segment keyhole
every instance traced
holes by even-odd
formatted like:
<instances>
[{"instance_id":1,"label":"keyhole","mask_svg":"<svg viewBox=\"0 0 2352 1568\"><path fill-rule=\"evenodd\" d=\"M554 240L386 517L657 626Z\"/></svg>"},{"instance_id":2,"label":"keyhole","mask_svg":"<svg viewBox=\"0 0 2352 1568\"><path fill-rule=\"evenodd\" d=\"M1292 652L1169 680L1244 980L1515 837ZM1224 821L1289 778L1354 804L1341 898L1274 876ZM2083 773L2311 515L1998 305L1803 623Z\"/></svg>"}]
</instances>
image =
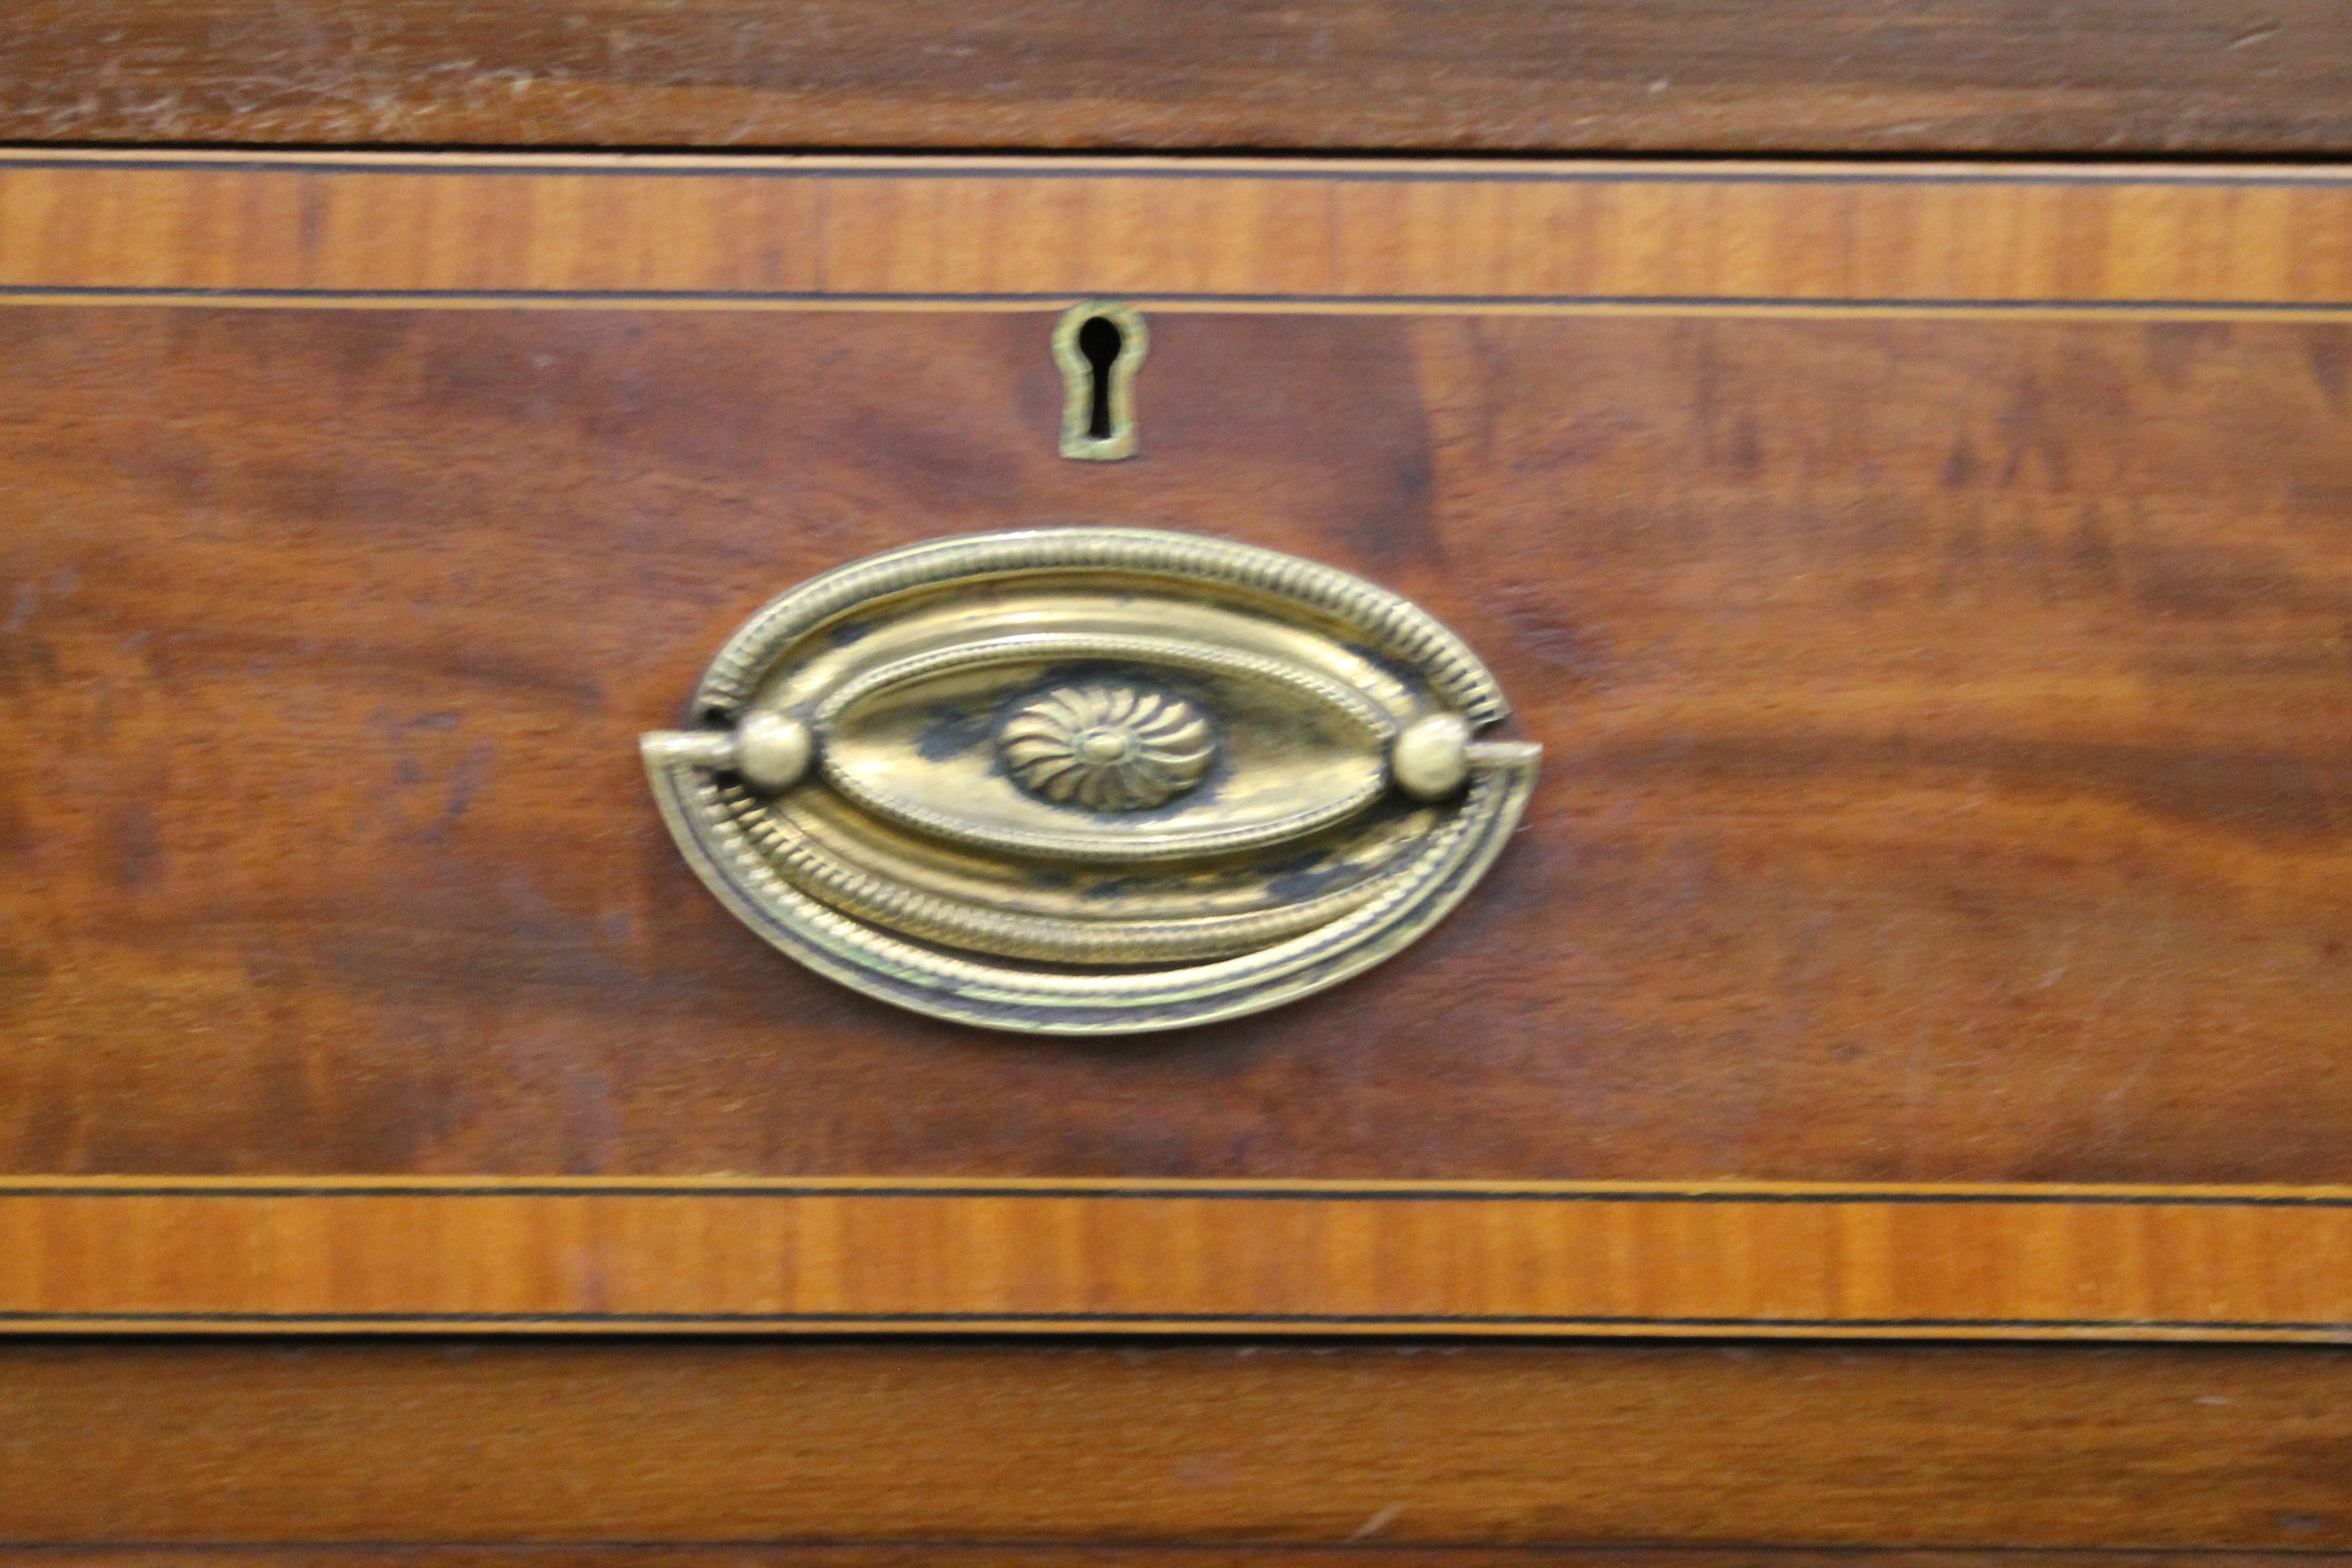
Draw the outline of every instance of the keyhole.
<instances>
[{"instance_id":1,"label":"keyhole","mask_svg":"<svg viewBox=\"0 0 2352 1568\"><path fill-rule=\"evenodd\" d=\"M1136 455L1135 377L1148 348L1149 334L1142 316L1126 304L1095 299L1076 305L1058 317L1052 336L1053 353L1065 379L1066 394L1059 447L1062 457L1112 461Z\"/></svg>"},{"instance_id":2,"label":"keyhole","mask_svg":"<svg viewBox=\"0 0 2352 1568\"><path fill-rule=\"evenodd\" d=\"M1117 324L1107 317L1096 316L1087 319L1078 330L1077 345L1091 369L1087 435L1094 439L1107 439L1112 435L1111 388L1112 367L1124 348L1124 335Z\"/></svg>"}]
</instances>

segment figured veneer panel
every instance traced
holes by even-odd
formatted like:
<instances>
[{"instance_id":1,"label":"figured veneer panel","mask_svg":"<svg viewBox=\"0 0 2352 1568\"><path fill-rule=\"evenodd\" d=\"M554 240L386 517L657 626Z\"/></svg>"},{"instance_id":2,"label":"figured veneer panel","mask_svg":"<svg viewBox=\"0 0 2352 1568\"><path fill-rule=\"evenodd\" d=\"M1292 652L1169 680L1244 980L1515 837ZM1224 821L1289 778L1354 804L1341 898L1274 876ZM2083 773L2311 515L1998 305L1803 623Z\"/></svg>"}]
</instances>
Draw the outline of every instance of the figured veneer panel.
<instances>
[{"instance_id":1,"label":"figured veneer panel","mask_svg":"<svg viewBox=\"0 0 2352 1568\"><path fill-rule=\"evenodd\" d=\"M1212 299L1291 311L1335 301L1381 309L1459 300L1490 310L1542 302L1655 309L1671 302L1864 306L1969 301L2045 310L2149 303L2340 310L2352 297L2352 179L2331 168L2145 169L2015 165L1891 171L1825 164L1331 163L1149 159L1061 163L992 159L401 156L396 154L81 153L0 155L0 289L134 295L245 294L310 299L425 291L451 303L537 294L610 295L743 306L956 299L1015 304L1101 293L1153 301Z\"/></svg>"},{"instance_id":2,"label":"figured veneer panel","mask_svg":"<svg viewBox=\"0 0 2352 1568\"><path fill-rule=\"evenodd\" d=\"M1901 1335L2352 1339L2352 1192L1996 1189L1671 1188L899 1183L447 1181L408 1184L343 1178L314 1185L185 1180L14 1182L0 1187L0 1325L58 1332L90 1329L552 1331L1181 1330Z\"/></svg>"},{"instance_id":3,"label":"figured veneer panel","mask_svg":"<svg viewBox=\"0 0 2352 1568\"><path fill-rule=\"evenodd\" d=\"M1163 316L1144 394L1148 456L1124 466L1060 461L1045 314L171 310L21 307L0 313L15 374L0 387L13 599L5 647L11 1050L0 1066L0 1152L18 1172L535 1172L2200 1182L2347 1180L2339 1020L2352 1014L2352 693L2341 634L2352 616L2344 328L2321 324ZM1011 1042L903 1017L779 963L694 887L642 796L631 741L665 724L724 631L774 589L842 560L930 534L1068 520L1194 528L1319 558L1401 589L1471 635L1554 760L1519 845L1412 959L1269 1017L1122 1046Z\"/></svg>"}]
</instances>

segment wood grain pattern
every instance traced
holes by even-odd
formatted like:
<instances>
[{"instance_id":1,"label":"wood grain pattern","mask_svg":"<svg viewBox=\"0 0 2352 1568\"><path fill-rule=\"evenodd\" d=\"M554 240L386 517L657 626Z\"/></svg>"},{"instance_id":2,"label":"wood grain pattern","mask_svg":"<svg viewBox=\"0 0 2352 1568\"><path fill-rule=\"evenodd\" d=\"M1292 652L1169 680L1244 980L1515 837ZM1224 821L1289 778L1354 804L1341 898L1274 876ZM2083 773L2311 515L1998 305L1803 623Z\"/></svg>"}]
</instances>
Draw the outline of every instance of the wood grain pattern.
<instances>
[{"instance_id":1,"label":"wood grain pattern","mask_svg":"<svg viewBox=\"0 0 2352 1568\"><path fill-rule=\"evenodd\" d=\"M663 146L1799 151L2141 153L2342 153L2352 142L2341 82L2352 67L2339 8L2323 0L2251 6L2145 0L2075 8L2003 0L1783 0L1765 26L1738 0L1310 0L1303 5L1156 6L1146 0L982 0L937 9L846 0L810 12L738 0L467 5L460 0L191 0L163 7L133 0L29 0L12 8L10 48L0 59L0 135L16 140Z\"/></svg>"},{"instance_id":2,"label":"wood grain pattern","mask_svg":"<svg viewBox=\"0 0 2352 1568\"><path fill-rule=\"evenodd\" d=\"M1168 316L1143 392L1149 457L1122 466L1058 460L1044 315L10 310L8 654L12 1051L0 1067L0 1149L16 1172L911 1174L2344 1184L2352 698L2339 640L2352 609L2340 326ZM694 885L645 802L633 737L667 723L724 633L777 587L890 543L1066 517L1192 526L1324 559L1396 586L1472 634L1554 760L1525 836L1476 900L1402 962L1282 1013L1138 1044L1014 1043L902 1016L780 962Z\"/></svg>"},{"instance_id":3,"label":"wood grain pattern","mask_svg":"<svg viewBox=\"0 0 2352 1568\"><path fill-rule=\"evenodd\" d=\"M1716 1185L1702 1189L1052 1184L524 1184L11 1182L0 1187L0 1325L19 1329L409 1330L978 1330L1445 1331L1630 1333L2352 1340L2352 1193L1867 1192Z\"/></svg>"},{"instance_id":4,"label":"wood grain pattern","mask_svg":"<svg viewBox=\"0 0 2352 1568\"><path fill-rule=\"evenodd\" d=\"M1236 1554L1255 1546L1631 1546L2071 1550L2340 1552L2352 1545L2352 1356L2335 1348L1776 1346L1104 1346L632 1342L213 1342L0 1345L0 1539L12 1542L239 1543L572 1542L994 1544L1004 1550L1192 1544ZM1755 1560L1695 1555L1704 1568Z\"/></svg>"},{"instance_id":5,"label":"wood grain pattern","mask_svg":"<svg viewBox=\"0 0 2352 1568\"><path fill-rule=\"evenodd\" d=\"M1612 178L1591 170L1186 176L840 163L741 174L186 166L9 167L0 422L5 971L0 1167L25 1173L699 1175L2352 1185L2339 1020L2352 1013L2352 520L2342 178L2280 174ZM1475 901L1402 962L1282 1013L1139 1044L1013 1043L894 1014L782 963L695 888L643 799L632 737L665 724L723 634L775 589L853 556L935 533L1068 521L1191 527L1318 557L1398 588L1473 635L1553 761L1524 838ZM646 1261L727 1257L727 1205L702 1244L622 1207L360 1225L348 1270L267 1236L329 1212L297 1204L213 1247L175 1211L37 1200L54 1262L28 1262L21 1311L174 1312L762 1310L774 1292L822 1313L1283 1313L1297 1321L1696 1319L1747 1325L2327 1332L2345 1321L2333 1209L2006 1211L1892 1208L1863 1241L1786 1206L1655 1208L1639 1233L1495 1205L1493 1258L1461 1263L1455 1229L1385 1221L1328 1253L1276 1203L1200 1289L1155 1271L1167 1233L889 1206L847 1243L873 1280L817 1287ZM1139 462L1062 462L1045 323L1071 286L1160 281L1197 307L1156 321ZM1292 208L1349 216L1320 249L1283 240ZM483 1276L400 1250L445 1224ZM1580 212L1617 215L1591 252L1542 243ZM919 1259L957 1225L971 1266L929 1279ZM1060 211L1092 248L1016 244ZM551 1270L498 1271L500 1234ZM167 310L71 290L149 288Z\"/></svg>"},{"instance_id":6,"label":"wood grain pattern","mask_svg":"<svg viewBox=\"0 0 2352 1568\"><path fill-rule=\"evenodd\" d=\"M2352 299L2352 175L2339 170L1958 168L1888 172L1826 165L1274 163L1236 160L1055 163L1003 160L513 158L18 153L0 159L0 284L8 289L272 295L534 294L694 296L697 308L940 299L1025 305L1098 292L1154 303L1265 304L1291 313L1322 300L1414 309L1457 299L1484 312L1550 301L1657 309L1666 303L2011 303L2036 309L2147 303L2345 307Z\"/></svg>"}]
</instances>

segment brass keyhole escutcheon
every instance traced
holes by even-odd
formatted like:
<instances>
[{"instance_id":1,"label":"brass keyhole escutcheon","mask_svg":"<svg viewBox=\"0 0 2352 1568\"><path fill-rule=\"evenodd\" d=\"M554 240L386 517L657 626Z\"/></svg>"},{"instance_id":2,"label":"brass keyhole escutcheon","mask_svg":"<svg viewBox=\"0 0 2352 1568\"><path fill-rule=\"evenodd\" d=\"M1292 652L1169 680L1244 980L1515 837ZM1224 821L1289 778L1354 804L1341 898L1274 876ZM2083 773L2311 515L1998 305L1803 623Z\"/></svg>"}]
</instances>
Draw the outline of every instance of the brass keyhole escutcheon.
<instances>
[{"instance_id":1,"label":"brass keyhole escutcheon","mask_svg":"<svg viewBox=\"0 0 2352 1568\"><path fill-rule=\"evenodd\" d=\"M1087 1036L1164 1029L1258 1011L1338 983L1410 944L1465 896L1502 848L1533 787L1538 747L1480 737L1508 712L1497 684L1462 640L1412 604L1348 574L1273 551L1197 535L1113 528L1062 528L933 540L839 568L772 600L720 649L693 700L701 728L645 735L642 749L656 797L681 850L714 892L768 941L824 974L917 1011L1002 1029Z\"/></svg>"},{"instance_id":2,"label":"brass keyhole escutcheon","mask_svg":"<svg viewBox=\"0 0 2352 1568\"><path fill-rule=\"evenodd\" d=\"M1107 300L1087 300L1070 308L1057 319L1051 337L1052 350L1066 384L1059 450L1062 457L1087 460L1117 460L1135 456L1138 449L1135 378L1149 349L1149 331L1141 315L1127 305Z\"/></svg>"}]
</instances>

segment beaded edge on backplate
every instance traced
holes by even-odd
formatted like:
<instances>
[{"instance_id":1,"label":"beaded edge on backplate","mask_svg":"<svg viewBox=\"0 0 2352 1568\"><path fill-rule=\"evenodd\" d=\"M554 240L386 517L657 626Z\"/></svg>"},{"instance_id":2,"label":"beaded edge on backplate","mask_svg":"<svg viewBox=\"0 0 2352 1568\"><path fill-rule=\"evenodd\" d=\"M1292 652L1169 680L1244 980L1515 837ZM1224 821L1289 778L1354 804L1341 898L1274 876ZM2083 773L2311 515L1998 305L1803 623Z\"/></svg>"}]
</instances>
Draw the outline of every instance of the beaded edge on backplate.
<instances>
[{"instance_id":1,"label":"beaded edge on backplate","mask_svg":"<svg viewBox=\"0 0 2352 1568\"><path fill-rule=\"evenodd\" d=\"M646 734L641 749L660 812L688 862L720 900L774 946L835 981L919 1013L995 1029L1081 1037L1161 1031L1262 1011L1336 984L1390 957L1433 926L1484 876L1525 809L1540 748L1476 738L1509 711L1496 680L1458 637L1409 601L1341 571L1261 547L1165 531L1064 527L947 538L895 550L825 573L768 603L719 651L696 693L691 729ZM1335 885L1268 874L1321 859Z\"/></svg>"}]
</instances>

